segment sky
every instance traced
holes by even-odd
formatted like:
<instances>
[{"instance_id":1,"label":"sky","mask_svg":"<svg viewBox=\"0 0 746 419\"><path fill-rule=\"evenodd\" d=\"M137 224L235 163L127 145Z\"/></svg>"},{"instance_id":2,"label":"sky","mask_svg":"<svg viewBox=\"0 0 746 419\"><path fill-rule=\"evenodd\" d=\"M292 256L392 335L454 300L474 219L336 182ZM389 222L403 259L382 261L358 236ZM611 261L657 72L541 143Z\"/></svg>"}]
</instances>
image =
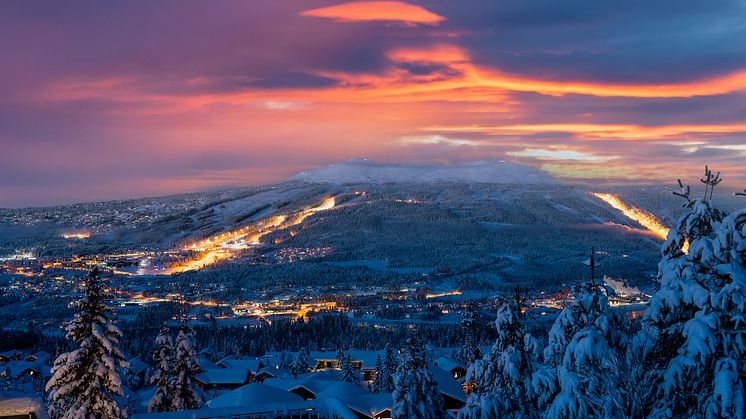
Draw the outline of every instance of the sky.
<instances>
[{"instance_id":1,"label":"sky","mask_svg":"<svg viewBox=\"0 0 746 419\"><path fill-rule=\"evenodd\" d=\"M581 182L657 183L696 177L705 163L718 170L732 187L746 187L746 3L742 0L599 0L339 1L276 0L154 1L5 1L0 6L0 207L12 207L158 195L278 182L297 172L353 157L395 162L453 163L485 159L505 159L538 167L558 177Z\"/></svg>"}]
</instances>

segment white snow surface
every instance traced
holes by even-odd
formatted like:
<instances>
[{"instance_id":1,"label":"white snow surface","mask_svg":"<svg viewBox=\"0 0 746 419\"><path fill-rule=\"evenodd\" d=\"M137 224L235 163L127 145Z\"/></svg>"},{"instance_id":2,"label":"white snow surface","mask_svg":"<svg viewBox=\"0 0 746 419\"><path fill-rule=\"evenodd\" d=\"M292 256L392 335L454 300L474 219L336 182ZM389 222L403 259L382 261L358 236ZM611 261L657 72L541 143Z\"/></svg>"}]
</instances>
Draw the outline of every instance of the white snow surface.
<instances>
[{"instance_id":1,"label":"white snow surface","mask_svg":"<svg viewBox=\"0 0 746 419\"><path fill-rule=\"evenodd\" d=\"M446 181L476 183L501 183L534 184L559 183L558 181L546 172L536 168L511 162L499 160L485 160L456 164L424 164L386 163L363 159L352 159L347 161L305 171L292 176L290 180L318 183L348 184L353 183L379 183L398 182L425 183L439 181Z\"/></svg>"},{"instance_id":2,"label":"white snow surface","mask_svg":"<svg viewBox=\"0 0 746 419\"><path fill-rule=\"evenodd\" d=\"M0 392L0 416L15 416L28 415L33 412L38 419L48 419L49 417L42 401L39 397L18 393Z\"/></svg>"}]
</instances>

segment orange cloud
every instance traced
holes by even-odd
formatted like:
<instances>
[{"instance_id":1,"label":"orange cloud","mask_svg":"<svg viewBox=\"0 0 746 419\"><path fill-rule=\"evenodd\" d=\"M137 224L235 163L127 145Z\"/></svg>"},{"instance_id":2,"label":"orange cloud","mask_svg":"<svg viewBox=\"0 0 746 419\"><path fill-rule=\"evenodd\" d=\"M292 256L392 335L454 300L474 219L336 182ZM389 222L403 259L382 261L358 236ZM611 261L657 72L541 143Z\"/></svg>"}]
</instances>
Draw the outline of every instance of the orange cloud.
<instances>
[{"instance_id":1,"label":"orange cloud","mask_svg":"<svg viewBox=\"0 0 746 419\"><path fill-rule=\"evenodd\" d=\"M398 1L357 1L344 3L338 5L319 8L304 11L300 13L303 16L310 16L331 19L340 22L373 21L395 21L410 24L426 24L435 25L446 19L420 6Z\"/></svg>"},{"instance_id":2,"label":"orange cloud","mask_svg":"<svg viewBox=\"0 0 746 419\"><path fill-rule=\"evenodd\" d=\"M443 44L439 44L428 48L408 48L394 49L386 54L389 59L395 62L410 63L454 64L469 61L469 55L464 49L454 45Z\"/></svg>"},{"instance_id":3,"label":"orange cloud","mask_svg":"<svg viewBox=\"0 0 746 419\"><path fill-rule=\"evenodd\" d=\"M513 91L534 92L547 95L560 96L567 94L577 94L604 97L668 98L685 98L699 96L706 96L723 94L746 89L746 70L738 71L727 75L688 82L678 83L648 84L625 84L599 83L576 81L549 81L529 79L502 74L494 71L470 67L467 76L473 83L483 86Z\"/></svg>"},{"instance_id":4,"label":"orange cloud","mask_svg":"<svg viewBox=\"0 0 746 419\"><path fill-rule=\"evenodd\" d=\"M673 125L652 127L636 125L614 124L519 124L515 125L491 126L437 126L425 128L426 131L445 132L469 132L499 135L510 135L533 134L547 132L562 132L574 134L579 138L602 138L636 140L653 140L685 134L722 134L746 132L746 124L702 125Z\"/></svg>"}]
</instances>

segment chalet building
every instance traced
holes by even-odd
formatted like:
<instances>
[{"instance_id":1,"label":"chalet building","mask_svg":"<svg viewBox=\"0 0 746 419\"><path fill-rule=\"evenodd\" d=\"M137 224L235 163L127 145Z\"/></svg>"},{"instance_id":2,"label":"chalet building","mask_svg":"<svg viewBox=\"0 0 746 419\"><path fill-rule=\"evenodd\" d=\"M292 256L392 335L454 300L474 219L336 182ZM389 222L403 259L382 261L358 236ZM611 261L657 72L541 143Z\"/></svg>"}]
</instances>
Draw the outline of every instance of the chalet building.
<instances>
[{"instance_id":1,"label":"chalet building","mask_svg":"<svg viewBox=\"0 0 746 419\"><path fill-rule=\"evenodd\" d=\"M21 394L6 392L0 392L0 419L49 419L45 406L41 398Z\"/></svg>"},{"instance_id":2,"label":"chalet building","mask_svg":"<svg viewBox=\"0 0 746 419\"><path fill-rule=\"evenodd\" d=\"M219 368L215 369L208 369L197 375L194 379L203 390L232 390L249 383L251 379L251 372L247 369L237 368L239 369L227 368Z\"/></svg>"},{"instance_id":3,"label":"chalet building","mask_svg":"<svg viewBox=\"0 0 746 419\"><path fill-rule=\"evenodd\" d=\"M449 357L440 357L435 360L435 365L451 373L456 380L460 380L464 378L466 374L467 370L465 366L459 362Z\"/></svg>"},{"instance_id":4,"label":"chalet building","mask_svg":"<svg viewBox=\"0 0 746 419\"><path fill-rule=\"evenodd\" d=\"M21 353L20 351L14 350L10 350L8 351L0 352L0 363L4 363L20 359Z\"/></svg>"},{"instance_id":5,"label":"chalet building","mask_svg":"<svg viewBox=\"0 0 746 419\"><path fill-rule=\"evenodd\" d=\"M51 356L49 353L42 351L31 354L24 358L25 361L32 362L42 362L47 363L51 360Z\"/></svg>"}]
</instances>

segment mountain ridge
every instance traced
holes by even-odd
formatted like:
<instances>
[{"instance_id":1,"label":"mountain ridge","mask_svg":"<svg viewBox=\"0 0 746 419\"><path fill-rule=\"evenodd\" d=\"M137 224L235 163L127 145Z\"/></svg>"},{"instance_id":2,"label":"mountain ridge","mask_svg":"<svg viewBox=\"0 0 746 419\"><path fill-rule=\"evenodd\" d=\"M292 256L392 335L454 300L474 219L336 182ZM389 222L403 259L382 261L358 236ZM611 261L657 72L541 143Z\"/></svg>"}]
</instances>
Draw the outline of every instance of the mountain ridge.
<instances>
[{"instance_id":1,"label":"mountain ridge","mask_svg":"<svg viewBox=\"0 0 746 419\"><path fill-rule=\"evenodd\" d=\"M301 181L309 183L328 183L339 184L362 183L428 183L440 181L448 181L470 183L481 183L540 184L556 184L562 182L542 170L529 166L502 160L481 160L463 163L443 164L390 163L364 159L351 159L346 161L304 171L290 177L288 181Z\"/></svg>"}]
</instances>

